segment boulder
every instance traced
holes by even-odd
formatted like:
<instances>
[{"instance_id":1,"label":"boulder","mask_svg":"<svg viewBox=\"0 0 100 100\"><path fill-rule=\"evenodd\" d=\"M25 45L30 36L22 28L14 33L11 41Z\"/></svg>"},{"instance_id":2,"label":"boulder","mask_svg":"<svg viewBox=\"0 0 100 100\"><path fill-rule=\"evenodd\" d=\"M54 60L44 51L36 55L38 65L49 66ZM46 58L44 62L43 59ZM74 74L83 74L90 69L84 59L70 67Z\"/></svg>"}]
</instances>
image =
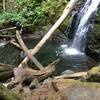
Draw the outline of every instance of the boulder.
<instances>
[{"instance_id":1,"label":"boulder","mask_svg":"<svg viewBox=\"0 0 100 100\"><path fill-rule=\"evenodd\" d=\"M88 74L86 80L90 82L100 82L100 65L95 67L93 67L90 71L89 69Z\"/></svg>"}]
</instances>

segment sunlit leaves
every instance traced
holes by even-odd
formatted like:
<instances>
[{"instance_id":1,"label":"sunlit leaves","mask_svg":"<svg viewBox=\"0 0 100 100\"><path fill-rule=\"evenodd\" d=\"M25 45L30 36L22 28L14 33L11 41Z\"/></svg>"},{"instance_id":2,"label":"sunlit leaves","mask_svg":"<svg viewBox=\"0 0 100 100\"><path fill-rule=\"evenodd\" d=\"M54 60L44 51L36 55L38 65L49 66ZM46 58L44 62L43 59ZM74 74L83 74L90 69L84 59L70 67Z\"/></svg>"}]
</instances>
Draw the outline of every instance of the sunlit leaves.
<instances>
[{"instance_id":1,"label":"sunlit leaves","mask_svg":"<svg viewBox=\"0 0 100 100\"><path fill-rule=\"evenodd\" d=\"M2 15L1 13L0 18L1 21L2 20L1 22L0 20L1 23L4 22L8 21L6 22L15 21L20 21L24 24L28 24L31 23L29 24L33 23L35 25L42 26L48 22L49 18L46 17L49 17L45 15L47 14L54 19L56 18L57 19L61 14L67 2L67 0L14 0L15 4L16 5L14 5L12 10L7 12Z\"/></svg>"}]
</instances>

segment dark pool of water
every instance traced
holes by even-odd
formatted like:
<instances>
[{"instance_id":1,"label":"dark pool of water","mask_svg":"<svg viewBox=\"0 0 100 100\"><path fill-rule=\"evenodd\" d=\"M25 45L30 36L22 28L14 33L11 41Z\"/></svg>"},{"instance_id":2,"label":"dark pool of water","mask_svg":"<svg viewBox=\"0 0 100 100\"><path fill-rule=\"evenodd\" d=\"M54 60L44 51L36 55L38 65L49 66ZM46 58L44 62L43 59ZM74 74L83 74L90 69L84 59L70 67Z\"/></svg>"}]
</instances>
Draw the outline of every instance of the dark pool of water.
<instances>
[{"instance_id":1,"label":"dark pool of water","mask_svg":"<svg viewBox=\"0 0 100 100\"><path fill-rule=\"evenodd\" d=\"M17 65L21 62L20 55L21 50L10 44L6 45L5 47L1 47L0 50L0 63L10 64L15 65ZM49 41L49 42L46 43L42 48L35 56L41 63L45 66L52 61L56 59L56 53L55 52L56 48L55 44ZM31 49L40 41L38 40L32 40L34 39L26 40L28 39L24 40L25 43L29 49Z\"/></svg>"},{"instance_id":2,"label":"dark pool of water","mask_svg":"<svg viewBox=\"0 0 100 100\"><path fill-rule=\"evenodd\" d=\"M35 56L41 63L43 66L47 66L50 62L54 61L55 59L59 57L60 58L60 62L57 64L56 68L55 75L59 74L68 69L73 70L77 72L77 71L81 71L88 70L91 66L95 66L97 63L92 59L86 56L68 56L65 54L61 55L63 54L59 54L59 56L57 56L56 51L60 52L59 51L59 49L57 49L61 46L53 41L48 41ZM17 65L21 62L20 55L20 51L21 53L20 49L19 49L12 45L6 45L5 47L1 48L0 49L0 63L10 64L18 66ZM24 40L25 43L29 49L33 48L39 41L40 40L35 40L32 39L28 40Z\"/></svg>"}]
</instances>

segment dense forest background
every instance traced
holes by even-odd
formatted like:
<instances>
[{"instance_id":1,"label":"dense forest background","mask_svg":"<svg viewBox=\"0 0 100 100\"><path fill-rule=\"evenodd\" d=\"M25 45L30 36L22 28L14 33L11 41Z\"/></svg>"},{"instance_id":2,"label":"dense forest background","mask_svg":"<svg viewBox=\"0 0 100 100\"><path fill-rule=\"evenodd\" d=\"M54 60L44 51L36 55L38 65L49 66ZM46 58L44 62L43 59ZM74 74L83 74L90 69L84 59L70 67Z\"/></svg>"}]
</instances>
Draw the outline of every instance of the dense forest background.
<instances>
[{"instance_id":1,"label":"dense forest background","mask_svg":"<svg viewBox=\"0 0 100 100\"><path fill-rule=\"evenodd\" d=\"M22 22L24 25L29 24L33 24L35 28L36 27L47 26L49 24L54 21L54 22L58 19L62 12L64 8L67 3L67 1L65 0L61 1L63 0L54 0L56 1L50 0L6 0L4 5L2 1L1 3L0 14L0 24L5 23L6 21L6 23L18 21ZM3 8L2 6L3 4Z\"/></svg>"}]
</instances>

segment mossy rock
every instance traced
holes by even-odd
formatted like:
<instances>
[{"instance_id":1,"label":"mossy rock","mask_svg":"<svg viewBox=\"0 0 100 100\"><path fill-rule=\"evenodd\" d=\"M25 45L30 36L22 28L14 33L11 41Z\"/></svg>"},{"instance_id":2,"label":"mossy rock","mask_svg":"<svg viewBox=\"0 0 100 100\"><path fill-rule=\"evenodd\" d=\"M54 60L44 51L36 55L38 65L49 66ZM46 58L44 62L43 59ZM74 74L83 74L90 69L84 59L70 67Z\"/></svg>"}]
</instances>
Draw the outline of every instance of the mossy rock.
<instances>
[{"instance_id":1,"label":"mossy rock","mask_svg":"<svg viewBox=\"0 0 100 100\"><path fill-rule=\"evenodd\" d=\"M100 66L96 66L98 67L93 67L92 69L88 71L88 73L94 75L98 73L100 73Z\"/></svg>"},{"instance_id":2,"label":"mossy rock","mask_svg":"<svg viewBox=\"0 0 100 100\"><path fill-rule=\"evenodd\" d=\"M91 29L89 34L87 34L87 48L89 48L88 54L91 53L90 55L94 57L94 55L97 59L95 60L100 61L100 9L99 7L96 18L92 20L96 21L95 22L94 25L94 29Z\"/></svg>"},{"instance_id":3,"label":"mossy rock","mask_svg":"<svg viewBox=\"0 0 100 100\"><path fill-rule=\"evenodd\" d=\"M87 81L98 82L100 82L100 66L95 66L97 67L93 67L90 71L89 69L88 74Z\"/></svg>"}]
</instances>

